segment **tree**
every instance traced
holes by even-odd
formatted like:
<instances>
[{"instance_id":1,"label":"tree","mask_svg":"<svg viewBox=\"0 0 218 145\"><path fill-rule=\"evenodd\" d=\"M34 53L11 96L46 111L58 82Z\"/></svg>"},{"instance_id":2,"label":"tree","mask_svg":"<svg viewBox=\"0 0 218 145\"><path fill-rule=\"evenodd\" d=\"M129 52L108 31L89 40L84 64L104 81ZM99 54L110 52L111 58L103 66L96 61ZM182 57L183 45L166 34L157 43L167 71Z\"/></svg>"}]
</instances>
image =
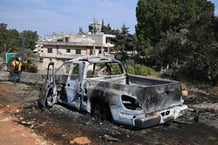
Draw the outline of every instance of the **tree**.
<instances>
[{"instance_id":1,"label":"tree","mask_svg":"<svg viewBox=\"0 0 218 145\"><path fill-rule=\"evenodd\" d=\"M106 27L106 25L104 25L104 21L102 19L102 27L101 32L102 32L106 34L111 34L112 30L111 25L110 27L110 23L108 23Z\"/></svg>"},{"instance_id":2,"label":"tree","mask_svg":"<svg viewBox=\"0 0 218 145\"><path fill-rule=\"evenodd\" d=\"M188 24L189 26L190 21L197 19L202 13L208 13L213 14L214 10L214 5L210 2L206 0L164 0L166 1L160 0L139 0L137 5L136 12L137 23L136 27L136 31L138 42L138 48L139 54L143 56L144 57L149 58L151 54L152 49L155 49L157 42L158 44L163 37L164 35L161 34L166 33L170 30L177 32L179 32L181 28L182 29L186 28Z\"/></svg>"},{"instance_id":3,"label":"tree","mask_svg":"<svg viewBox=\"0 0 218 145\"><path fill-rule=\"evenodd\" d=\"M34 48L35 50L35 44L38 39L38 35L36 31L24 30L23 32L19 32L15 29L7 29L7 24L3 23L0 23L0 47L1 47L4 49L0 49L0 53L10 52L23 53L31 52ZM26 50L31 50L29 51L25 52Z\"/></svg>"},{"instance_id":4,"label":"tree","mask_svg":"<svg viewBox=\"0 0 218 145\"><path fill-rule=\"evenodd\" d=\"M188 30L186 29L182 29L178 32L177 32L170 30L167 32L163 34L163 38L161 39L159 43L157 43L156 48L151 51L151 59L150 57L153 67L154 65L157 70L164 69L169 69L176 66L182 62L185 58L186 56L190 54L190 49L187 48L189 47L186 47L188 40L187 36Z\"/></svg>"},{"instance_id":5,"label":"tree","mask_svg":"<svg viewBox=\"0 0 218 145\"><path fill-rule=\"evenodd\" d=\"M137 43L137 39L135 34L128 34L126 40L125 51L131 51L132 53L132 55L134 55L136 48Z\"/></svg>"},{"instance_id":6,"label":"tree","mask_svg":"<svg viewBox=\"0 0 218 145\"><path fill-rule=\"evenodd\" d=\"M117 42L115 46L116 47L118 48L118 51L122 51L122 53L125 49L127 44L128 43L126 39L127 39L129 30L128 31L129 28L124 25L126 24L123 24L123 26L121 28L120 34L119 32L117 36L116 35Z\"/></svg>"},{"instance_id":7,"label":"tree","mask_svg":"<svg viewBox=\"0 0 218 145\"><path fill-rule=\"evenodd\" d=\"M19 50L20 46L19 33L16 29L9 29L11 30L7 30L6 35L6 41L7 49L6 51L8 52L15 51L15 52Z\"/></svg>"},{"instance_id":8,"label":"tree","mask_svg":"<svg viewBox=\"0 0 218 145\"><path fill-rule=\"evenodd\" d=\"M159 70L162 68L166 68L170 69L174 78L182 78L194 82L206 82L214 85L218 83L218 57L217 59L218 51L218 18L214 16L214 4L206 0L160 0L139 0L136 10L137 22L136 31L138 42L138 51L141 57L146 59L147 64Z\"/></svg>"},{"instance_id":9,"label":"tree","mask_svg":"<svg viewBox=\"0 0 218 145\"><path fill-rule=\"evenodd\" d=\"M217 31L218 25L218 18L205 13L206 14L201 15L193 24L189 26L189 32L187 35L189 41L187 44L190 53L184 58L186 58L181 66L180 73L183 73L189 80L193 80L201 82L205 82L210 83L214 85L218 84L218 57L217 59L218 53L218 34L217 36L218 30Z\"/></svg>"},{"instance_id":10,"label":"tree","mask_svg":"<svg viewBox=\"0 0 218 145\"><path fill-rule=\"evenodd\" d=\"M127 52L132 52L133 55L135 50L136 50L137 40L137 39L135 34L130 34L129 31L129 27L127 27L124 23L120 29L112 29L110 25L110 24L105 25L103 20L102 22L102 32L106 34L112 34L116 36L116 38L111 40L115 45L115 46L112 51L115 51L117 55L116 55L120 60L124 61L128 59L128 55Z\"/></svg>"},{"instance_id":11,"label":"tree","mask_svg":"<svg viewBox=\"0 0 218 145\"><path fill-rule=\"evenodd\" d=\"M111 28L110 24L107 24L107 26L104 25L104 21L102 21L102 32L104 32L106 34L112 34L116 36L116 38L114 39L112 39L112 41L115 45L114 49L112 50L117 52L132 51L133 54L133 52L136 48L136 41L137 43L136 36L134 34L130 34L129 31L129 27L127 27L124 23L122 26L120 30L119 29L115 30Z\"/></svg>"},{"instance_id":12,"label":"tree","mask_svg":"<svg viewBox=\"0 0 218 145\"><path fill-rule=\"evenodd\" d=\"M38 39L38 36L36 31L24 30L24 31L20 33L20 36L21 46L25 48L22 49L26 48L24 49L29 49L33 50L35 48L35 44Z\"/></svg>"}]
</instances>

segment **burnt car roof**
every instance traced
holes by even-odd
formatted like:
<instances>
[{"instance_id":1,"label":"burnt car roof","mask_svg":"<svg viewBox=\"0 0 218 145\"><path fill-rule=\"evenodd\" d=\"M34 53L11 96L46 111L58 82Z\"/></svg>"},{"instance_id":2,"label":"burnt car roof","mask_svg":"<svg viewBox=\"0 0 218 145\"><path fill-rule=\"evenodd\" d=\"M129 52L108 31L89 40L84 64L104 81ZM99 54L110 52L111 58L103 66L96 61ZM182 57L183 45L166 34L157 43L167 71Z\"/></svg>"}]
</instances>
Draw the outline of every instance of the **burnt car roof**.
<instances>
[{"instance_id":1,"label":"burnt car roof","mask_svg":"<svg viewBox=\"0 0 218 145\"><path fill-rule=\"evenodd\" d=\"M68 61L66 62L70 63L68 62L80 61L84 61L92 63L103 62L118 62L120 61L112 58L100 56L80 56L82 57L78 57Z\"/></svg>"}]
</instances>

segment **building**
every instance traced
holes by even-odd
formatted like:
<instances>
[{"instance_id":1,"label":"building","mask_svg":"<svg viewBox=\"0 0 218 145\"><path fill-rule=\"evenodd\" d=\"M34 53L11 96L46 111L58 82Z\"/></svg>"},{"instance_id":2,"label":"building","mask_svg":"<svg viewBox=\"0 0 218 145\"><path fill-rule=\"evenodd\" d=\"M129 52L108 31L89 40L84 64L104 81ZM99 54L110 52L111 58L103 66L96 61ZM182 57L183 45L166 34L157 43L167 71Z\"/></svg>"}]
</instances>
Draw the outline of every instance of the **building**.
<instances>
[{"instance_id":1,"label":"building","mask_svg":"<svg viewBox=\"0 0 218 145\"><path fill-rule=\"evenodd\" d=\"M39 69L43 69L47 68L48 63L51 61L55 62L58 66L63 63L63 61L67 60L72 59L79 56L90 55L102 56L113 57L113 55L110 50L115 46L111 43L111 39L116 37L114 36L116 35L106 34L100 32L100 29L95 29L100 27L99 26L95 28L95 23L93 24L88 25L93 27L92 28L97 31L90 31L90 32L86 34L82 32L82 31L77 34L67 34L61 33L57 34L55 33L50 36L51 37L41 39L37 41L36 49L33 51L36 52L39 56L40 60Z\"/></svg>"}]
</instances>

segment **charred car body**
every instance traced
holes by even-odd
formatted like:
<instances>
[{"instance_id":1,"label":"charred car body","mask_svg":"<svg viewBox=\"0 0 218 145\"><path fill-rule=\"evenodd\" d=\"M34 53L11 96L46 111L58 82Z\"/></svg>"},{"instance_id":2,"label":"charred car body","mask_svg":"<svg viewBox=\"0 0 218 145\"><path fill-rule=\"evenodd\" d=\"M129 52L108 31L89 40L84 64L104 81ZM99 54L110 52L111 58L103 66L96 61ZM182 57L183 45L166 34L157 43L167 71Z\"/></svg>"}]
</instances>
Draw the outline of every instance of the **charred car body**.
<instances>
[{"instance_id":1,"label":"charred car body","mask_svg":"<svg viewBox=\"0 0 218 145\"><path fill-rule=\"evenodd\" d=\"M99 119L111 119L113 122L139 128L144 128L159 124L162 124L173 120L182 115L187 110L187 106L183 104L181 84L177 81L154 78L127 74L127 73L123 66L118 60L104 57L90 56L84 56L65 62L57 69L54 68L54 63L49 63L47 74L47 78L40 92L39 101L43 106L49 108L53 106L58 102L61 102L76 108L79 110L90 113L95 117Z\"/></svg>"}]
</instances>

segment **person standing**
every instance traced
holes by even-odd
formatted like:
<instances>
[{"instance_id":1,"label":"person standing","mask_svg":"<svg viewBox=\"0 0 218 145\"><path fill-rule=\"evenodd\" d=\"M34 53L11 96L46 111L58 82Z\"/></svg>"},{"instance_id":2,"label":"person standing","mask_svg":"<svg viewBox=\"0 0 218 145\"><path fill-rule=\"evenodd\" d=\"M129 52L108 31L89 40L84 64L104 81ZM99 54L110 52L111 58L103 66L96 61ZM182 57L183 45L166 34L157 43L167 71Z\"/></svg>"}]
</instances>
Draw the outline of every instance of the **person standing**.
<instances>
[{"instance_id":1,"label":"person standing","mask_svg":"<svg viewBox=\"0 0 218 145\"><path fill-rule=\"evenodd\" d=\"M20 82L21 72L22 65L21 58L16 58L15 61L12 62L13 69L14 75L13 80L16 85L16 82Z\"/></svg>"}]
</instances>

